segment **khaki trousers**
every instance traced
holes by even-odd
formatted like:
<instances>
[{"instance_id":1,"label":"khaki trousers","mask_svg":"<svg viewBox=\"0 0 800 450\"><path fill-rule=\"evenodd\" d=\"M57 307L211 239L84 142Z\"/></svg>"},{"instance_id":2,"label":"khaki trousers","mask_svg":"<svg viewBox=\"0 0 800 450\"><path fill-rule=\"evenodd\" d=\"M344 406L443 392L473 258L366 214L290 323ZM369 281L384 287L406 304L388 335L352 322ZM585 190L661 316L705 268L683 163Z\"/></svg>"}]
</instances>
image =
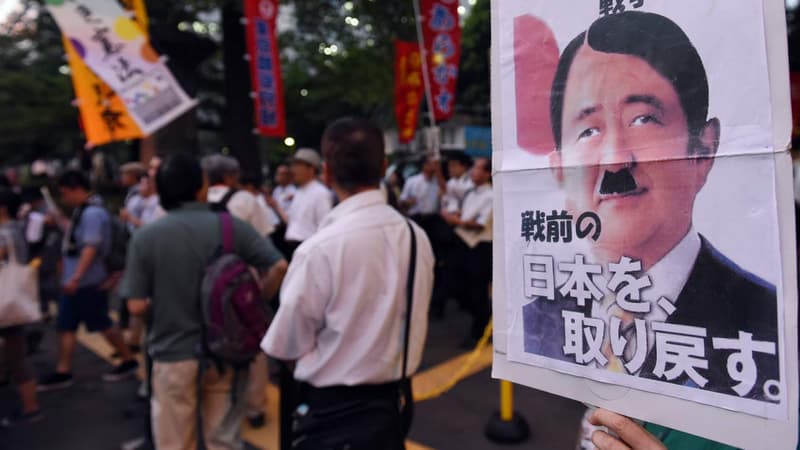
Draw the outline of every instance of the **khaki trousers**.
<instances>
[{"instance_id":1,"label":"khaki trousers","mask_svg":"<svg viewBox=\"0 0 800 450\"><path fill-rule=\"evenodd\" d=\"M198 433L198 411L200 418L204 447L208 450L240 450L244 448L241 432L241 425L244 415L246 400L243 394L247 383L247 370L239 371L236 384L238 393L236 404L232 404L231 391L233 387L234 370L229 368L221 375L213 365L204 370L198 389L198 377L199 363L196 359L176 362L153 362L151 409L153 434L156 448L160 450L196 450Z\"/></svg>"}]
</instances>

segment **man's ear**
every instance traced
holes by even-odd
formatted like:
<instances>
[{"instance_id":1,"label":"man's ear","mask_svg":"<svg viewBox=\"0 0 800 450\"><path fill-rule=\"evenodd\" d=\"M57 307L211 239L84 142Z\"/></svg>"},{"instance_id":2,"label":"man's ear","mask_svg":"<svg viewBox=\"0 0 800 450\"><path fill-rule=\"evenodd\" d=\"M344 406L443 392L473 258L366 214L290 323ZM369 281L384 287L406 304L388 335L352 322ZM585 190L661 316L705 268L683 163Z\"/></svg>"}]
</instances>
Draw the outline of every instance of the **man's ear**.
<instances>
[{"instance_id":1,"label":"man's ear","mask_svg":"<svg viewBox=\"0 0 800 450\"><path fill-rule=\"evenodd\" d=\"M549 160L551 170L556 180L560 184L562 184L564 180L563 171L563 162L561 154L559 150L555 149L547 155Z\"/></svg>"},{"instance_id":2,"label":"man's ear","mask_svg":"<svg viewBox=\"0 0 800 450\"><path fill-rule=\"evenodd\" d=\"M720 122L716 117L708 120L698 135L694 155L701 156L712 157L716 155L719 145L721 131L720 130Z\"/></svg>"},{"instance_id":3,"label":"man's ear","mask_svg":"<svg viewBox=\"0 0 800 450\"><path fill-rule=\"evenodd\" d=\"M694 150L695 162L699 169L696 173L696 191L699 192L705 184L708 176L712 168L719 145L720 135L720 124L718 118L711 118L705 125L703 129L697 137L696 148Z\"/></svg>"}]
</instances>

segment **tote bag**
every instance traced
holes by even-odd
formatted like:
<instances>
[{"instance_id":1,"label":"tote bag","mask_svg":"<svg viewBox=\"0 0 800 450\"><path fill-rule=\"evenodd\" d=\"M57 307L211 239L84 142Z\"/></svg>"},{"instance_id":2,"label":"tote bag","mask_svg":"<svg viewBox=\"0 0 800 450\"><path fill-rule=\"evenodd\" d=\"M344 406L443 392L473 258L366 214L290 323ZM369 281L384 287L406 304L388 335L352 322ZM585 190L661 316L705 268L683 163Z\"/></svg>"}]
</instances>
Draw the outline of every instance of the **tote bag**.
<instances>
[{"instance_id":1,"label":"tote bag","mask_svg":"<svg viewBox=\"0 0 800 450\"><path fill-rule=\"evenodd\" d=\"M16 254L13 234L4 231L0 231L6 239L9 244L7 248L8 261L4 263L0 262L0 328L29 324L41 320L41 313L39 305L38 278L38 269L33 265L20 264Z\"/></svg>"}]
</instances>

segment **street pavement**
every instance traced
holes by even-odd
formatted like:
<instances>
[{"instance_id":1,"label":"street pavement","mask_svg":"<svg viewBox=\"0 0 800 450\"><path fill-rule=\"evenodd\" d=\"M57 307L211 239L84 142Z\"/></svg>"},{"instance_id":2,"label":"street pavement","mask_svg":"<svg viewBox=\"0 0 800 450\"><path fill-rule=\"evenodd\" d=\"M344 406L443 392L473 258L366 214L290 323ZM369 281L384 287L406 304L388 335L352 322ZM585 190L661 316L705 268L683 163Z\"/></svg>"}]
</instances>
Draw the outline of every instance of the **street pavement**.
<instances>
[{"instance_id":1,"label":"street pavement","mask_svg":"<svg viewBox=\"0 0 800 450\"><path fill-rule=\"evenodd\" d=\"M46 418L39 423L8 430L0 430L0 450L106 450L121 449L121 444L142 435L145 429L144 404L134 398L139 383L133 380L111 384L102 382L100 376L110 368L110 350L99 337L82 334L75 360L76 385L67 390L39 394ZM491 351L486 348L468 377L442 396L415 404L415 420L409 436L409 449L487 449L575 450L579 421L585 409L578 403L520 386L515 387L515 409L529 424L532 436L524 443L513 445L501 445L490 442L483 434L486 424L499 405L499 382L490 377ZM431 323L422 366L414 382L416 391L429 389L440 385L459 369L465 358L465 350L459 347L468 328L469 318L453 305L445 320ZM267 406L268 425L257 431L244 426L244 435L250 449L277 450L277 389L270 385ZM55 360L57 340L54 331L49 331L39 352L31 357L39 375L51 371ZM16 395L9 385L0 386L0 416L10 413L17 405Z\"/></svg>"}]
</instances>

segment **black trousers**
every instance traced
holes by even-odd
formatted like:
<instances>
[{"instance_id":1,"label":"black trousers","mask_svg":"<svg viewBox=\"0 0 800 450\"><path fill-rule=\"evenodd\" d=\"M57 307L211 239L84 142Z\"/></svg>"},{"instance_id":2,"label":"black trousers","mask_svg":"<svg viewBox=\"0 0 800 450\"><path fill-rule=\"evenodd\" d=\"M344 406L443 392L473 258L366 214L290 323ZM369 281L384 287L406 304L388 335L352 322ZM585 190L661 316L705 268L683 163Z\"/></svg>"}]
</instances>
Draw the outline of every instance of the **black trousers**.
<instances>
[{"instance_id":1,"label":"black trousers","mask_svg":"<svg viewBox=\"0 0 800 450\"><path fill-rule=\"evenodd\" d=\"M491 316L490 286L492 281L492 242L482 242L471 248L459 238L453 249L453 253L446 274L446 289L458 297L463 303L472 317L472 324L470 330L470 338L477 339L481 337Z\"/></svg>"},{"instance_id":2,"label":"black trousers","mask_svg":"<svg viewBox=\"0 0 800 450\"><path fill-rule=\"evenodd\" d=\"M302 383L298 391L299 405L295 413L293 424L293 450L405 450L405 434L403 418L400 409L400 382L379 385L341 386L318 388Z\"/></svg>"},{"instance_id":3,"label":"black trousers","mask_svg":"<svg viewBox=\"0 0 800 450\"><path fill-rule=\"evenodd\" d=\"M423 229L430 240L435 259L434 274L434 284L431 305L431 311L434 316L441 316L444 311L446 298L451 294L447 291L444 282L444 272L451 249L456 238L452 229L439 214L411 215L411 219Z\"/></svg>"}]
</instances>

